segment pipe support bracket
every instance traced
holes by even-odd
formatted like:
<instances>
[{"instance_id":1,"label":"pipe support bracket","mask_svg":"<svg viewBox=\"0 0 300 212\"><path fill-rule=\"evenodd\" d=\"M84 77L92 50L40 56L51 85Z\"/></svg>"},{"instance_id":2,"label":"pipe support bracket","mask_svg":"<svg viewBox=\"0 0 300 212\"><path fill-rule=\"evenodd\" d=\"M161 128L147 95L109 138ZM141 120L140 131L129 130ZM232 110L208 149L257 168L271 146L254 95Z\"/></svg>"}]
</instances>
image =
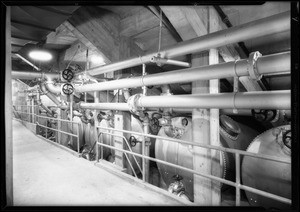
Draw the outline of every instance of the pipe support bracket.
<instances>
[{"instance_id":1,"label":"pipe support bracket","mask_svg":"<svg viewBox=\"0 0 300 212\"><path fill-rule=\"evenodd\" d=\"M248 64L248 71L250 78L257 81L261 79L262 77L262 75L258 73L257 67L257 63L256 63L258 58L262 56L262 54L260 52L256 51L257 52L253 52L249 55Z\"/></svg>"}]
</instances>

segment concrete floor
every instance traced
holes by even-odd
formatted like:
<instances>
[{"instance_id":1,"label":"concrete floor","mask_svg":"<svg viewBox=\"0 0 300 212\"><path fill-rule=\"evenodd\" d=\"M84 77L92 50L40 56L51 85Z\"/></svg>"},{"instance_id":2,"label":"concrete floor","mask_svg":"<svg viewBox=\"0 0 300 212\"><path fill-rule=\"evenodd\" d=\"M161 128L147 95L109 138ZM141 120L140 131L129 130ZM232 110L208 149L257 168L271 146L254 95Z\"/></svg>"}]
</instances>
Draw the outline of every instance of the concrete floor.
<instances>
[{"instance_id":1,"label":"concrete floor","mask_svg":"<svg viewBox=\"0 0 300 212\"><path fill-rule=\"evenodd\" d=\"M93 163L81 158L78 158L63 150L56 147L37 137L19 122L13 119L13 180L14 206L63 206L84 205L88 206L115 205L119 206L126 205L181 205L183 204L167 196L131 183L107 171L97 167Z\"/></svg>"}]
</instances>

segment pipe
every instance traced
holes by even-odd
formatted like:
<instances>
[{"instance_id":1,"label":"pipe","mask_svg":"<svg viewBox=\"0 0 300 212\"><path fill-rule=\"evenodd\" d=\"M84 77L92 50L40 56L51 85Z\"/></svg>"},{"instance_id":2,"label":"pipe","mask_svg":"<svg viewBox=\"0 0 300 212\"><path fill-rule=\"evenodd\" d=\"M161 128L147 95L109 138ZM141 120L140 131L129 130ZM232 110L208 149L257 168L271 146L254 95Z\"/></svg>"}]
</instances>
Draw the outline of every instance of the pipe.
<instances>
[{"instance_id":1,"label":"pipe","mask_svg":"<svg viewBox=\"0 0 300 212\"><path fill-rule=\"evenodd\" d=\"M212 33L199 37L186 41L181 42L174 46L166 48L160 51L160 55L164 58L173 58L175 57L193 53L200 52L204 50L210 49L242 41L273 34L279 33L285 31L290 30L290 11L275 15L262 19L251 22L241 25L230 28ZM144 56L129 59L93 69L89 69L88 73L93 76L115 71L140 65L150 62L150 59L157 54L153 52Z\"/></svg>"},{"instance_id":2,"label":"pipe","mask_svg":"<svg viewBox=\"0 0 300 212\"><path fill-rule=\"evenodd\" d=\"M99 83L85 85L79 86L75 86L76 92L99 91L106 90L113 90L118 89L140 87L144 86L159 85L177 83L182 83L203 80L217 79L233 77L249 76L249 64L247 59L241 59L243 60L233 61L225 63L211 65L196 67L172 71L155 74L136 77L110 81ZM260 75L283 72L290 72L290 62L291 58L290 56L290 52L281 53L258 57L256 64L257 71Z\"/></svg>"},{"instance_id":3,"label":"pipe","mask_svg":"<svg viewBox=\"0 0 300 212\"><path fill-rule=\"evenodd\" d=\"M78 107L83 109L106 110L116 110L125 111L129 111L129 108L127 103L88 103L80 102L78 105Z\"/></svg>"},{"instance_id":4,"label":"pipe","mask_svg":"<svg viewBox=\"0 0 300 212\"><path fill-rule=\"evenodd\" d=\"M183 95L177 95L155 96L139 96L135 102L136 106L131 106L130 108L134 107L139 108L146 107L177 108L204 108L209 109L213 108L226 109L280 109L287 110L291 108L291 96L289 90L282 91L266 91L262 92L228 93L211 94ZM131 97L132 99L135 95Z\"/></svg>"},{"instance_id":5,"label":"pipe","mask_svg":"<svg viewBox=\"0 0 300 212\"><path fill-rule=\"evenodd\" d=\"M214 5L213 7L215 8L221 19L224 24L229 28L233 27L232 26L231 22L230 22L228 17L223 11L220 6ZM238 44L245 54L247 56L249 56L249 51L245 45L245 43L243 42L238 42Z\"/></svg>"},{"instance_id":6,"label":"pipe","mask_svg":"<svg viewBox=\"0 0 300 212\"><path fill-rule=\"evenodd\" d=\"M15 55L31 66L38 71L42 70L36 66L26 59L20 55L19 54L15 54Z\"/></svg>"},{"instance_id":7,"label":"pipe","mask_svg":"<svg viewBox=\"0 0 300 212\"><path fill-rule=\"evenodd\" d=\"M190 63L186 62L179 61L167 59L153 56L150 60L150 62L155 63L159 66L167 64L169 65L173 65L185 67L191 67Z\"/></svg>"},{"instance_id":8,"label":"pipe","mask_svg":"<svg viewBox=\"0 0 300 212\"><path fill-rule=\"evenodd\" d=\"M52 79L57 78L59 78L60 75L57 73L50 73L38 72L24 71L20 71L12 70L12 78L23 79L30 79L41 78L45 78L47 77Z\"/></svg>"},{"instance_id":9,"label":"pipe","mask_svg":"<svg viewBox=\"0 0 300 212\"><path fill-rule=\"evenodd\" d=\"M40 100L37 100L37 104L43 108L45 110L47 110L45 111L51 115L53 115L52 109L51 111L49 108L42 104Z\"/></svg>"},{"instance_id":10,"label":"pipe","mask_svg":"<svg viewBox=\"0 0 300 212\"><path fill-rule=\"evenodd\" d=\"M48 91L44 83L40 83L40 87L42 92L46 95L47 95L47 97L51 100L59 107L62 105L62 102L57 99L53 94Z\"/></svg>"}]
</instances>

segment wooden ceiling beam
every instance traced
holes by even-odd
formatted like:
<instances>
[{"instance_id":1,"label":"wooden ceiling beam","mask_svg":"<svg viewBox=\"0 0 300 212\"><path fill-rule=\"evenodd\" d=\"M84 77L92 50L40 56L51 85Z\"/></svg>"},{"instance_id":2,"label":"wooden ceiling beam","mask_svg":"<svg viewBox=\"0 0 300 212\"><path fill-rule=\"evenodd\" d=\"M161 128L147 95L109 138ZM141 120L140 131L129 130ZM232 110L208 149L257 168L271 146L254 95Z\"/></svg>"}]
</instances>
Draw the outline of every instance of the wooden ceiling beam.
<instances>
[{"instance_id":1,"label":"wooden ceiling beam","mask_svg":"<svg viewBox=\"0 0 300 212\"><path fill-rule=\"evenodd\" d=\"M79 34L80 37L84 37L89 41L88 44L92 44L94 46L106 57L106 61L108 60L112 62L119 60L119 53L118 49L119 43L119 35L118 31L119 27L119 20L118 16L111 12L102 9L97 7L82 7L77 10L69 20L73 27L77 29L75 30L77 35Z\"/></svg>"},{"instance_id":2,"label":"wooden ceiling beam","mask_svg":"<svg viewBox=\"0 0 300 212\"><path fill-rule=\"evenodd\" d=\"M73 33L79 41L83 43L90 51L95 51L99 53L103 58L105 63L111 63L111 60L103 53L92 43L91 43L89 39L88 39L77 29L68 21L65 21L62 25L66 27L69 31Z\"/></svg>"},{"instance_id":3,"label":"wooden ceiling beam","mask_svg":"<svg viewBox=\"0 0 300 212\"><path fill-rule=\"evenodd\" d=\"M120 23L120 35L122 36L131 37L148 30L154 27L159 26L159 18L158 18L151 12L147 9L143 7L138 11L138 12L121 20Z\"/></svg>"},{"instance_id":4,"label":"wooden ceiling beam","mask_svg":"<svg viewBox=\"0 0 300 212\"><path fill-rule=\"evenodd\" d=\"M196 37L202 36L208 33L208 19L207 6L200 6L202 7L194 6L171 7L165 6L160 6L176 29L181 33L183 39L186 40ZM237 60L241 58L240 54L236 50L236 48L239 48L237 44L233 44L224 46L218 48L220 54L226 63L227 62ZM252 80L248 77L240 77L239 79L247 91L261 91L262 89L256 81ZM219 31L227 28L223 22L219 26ZM186 35L187 30L181 29L182 27L179 25L184 25L185 29L189 28L190 34ZM232 81L231 78L227 80ZM193 30L190 29L191 27Z\"/></svg>"}]
</instances>

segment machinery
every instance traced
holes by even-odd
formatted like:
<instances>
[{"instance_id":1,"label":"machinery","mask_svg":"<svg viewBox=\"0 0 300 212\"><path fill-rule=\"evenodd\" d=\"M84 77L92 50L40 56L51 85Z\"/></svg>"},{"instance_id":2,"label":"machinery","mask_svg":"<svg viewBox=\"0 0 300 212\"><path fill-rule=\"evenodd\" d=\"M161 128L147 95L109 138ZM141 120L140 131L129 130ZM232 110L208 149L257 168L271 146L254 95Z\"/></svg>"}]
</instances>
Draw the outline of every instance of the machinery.
<instances>
[{"instance_id":1,"label":"machinery","mask_svg":"<svg viewBox=\"0 0 300 212\"><path fill-rule=\"evenodd\" d=\"M291 198L291 164L287 164L268 160L245 156L242 163L242 167L241 171L243 184L287 198ZM291 133L291 129L290 125L283 125L266 131L255 138L251 143L247 149L247 152L256 153L284 158L291 158L291 144L292 140ZM290 205L286 204L246 191L246 193L249 203L254 206L262 206L268 209L289 209Z\"/></svg>"},{"instance_id":2,"label":"machinery","mask_svg":"<svg viewBox=\"0 0 300 212\"><path fill-rule=\"evenodd\" d=\"M252 52L248 58L217 64L188 68L191 64L185 62L184 69L168 71L152 74L146 74L146 64L155 63L160 66L170 63L183 64L169 59L196 53L206 50L248 39L256 36L263 36L288 30L290 25L290 13L284 13L273 17L218 32L211 37L205 36L182 42L172 47L164 48L158 56L157 52L103 66L85 72L75 73L70 69L66 69L59 73L30 72L12 71L12 77L23 79L39 79L39 91L51 100L60 111L59 117L76 123L58 121L53 123L44 118L39 118L39 124L56 128L69 133L75 134L79 133L79 138L61 133L55 133L46 137L55 137L55 142L79 152L81 156L90 160L100 159L95 157L96 150L103 150L102 158L113 163L123 170L124 163L128 174L133 175L129 162L138 178L142 179L140 167L144 165L141 157L120 153L113 149L96 145L97 140L107 145L145 155L190 169L194 169L195 147L163 139L169 137L191 142L196 141L193 137L193 109L220 109L219 129L220 140L219 146L227 148L283 158L291 158L291 130L285 111L291 110L290 97L290 90L267 90L248 92L241 92L234 88L233 92L207 93L194 93L190 90L183 95L174 94L170 92L169 84L198 82L219 79L234 78L234 82L241 77L247 77L249 81L260 82L263 75L275 75L286 74L290 72L290 52L286 52L263 56L258 52ZM291 164L279 163L241 155L241 178L243 185L258 189L291 199ZM157 162L146 160L145 164L145 181L164 189L173 194L193 202L194 198L194 174L190 172L176 168ZM236 173L234 153L213 150L216 152L213 159L209 161L212 175L234 182ZM250 205L271 208L288 208L285 204L245 191ZM142 65L142 75L125 77L118 79L105 79L92 77L115 71L127 69ZM231 118L230 115L236 115L238 110L246 110L245 114L262 123L263 130L268 130L258 136L259 132L250 123L242 123ZM125 129L124 123L129 123L126 128L134 132L147 134L145 136L128 133L121 134L103 129L97 129L95 125L106 128ZM150 85L160 87L154 95L148 95ZM47 106L38 105L46 110L41 115L54 115ZM221 192L226 191L229 186L219 183ZM157 135L163 138L149 138L148 134ZM124 117L124 122L118 122L118 117ZM131 96L128 89L136 89ZM87 101L86 95L90 95L91 101ZM141 150L144 142L146 151ZM116 98L112 98L112 93L112 89ZM230 113L223 112L227 109ZM233 83L235 88L238 84ZM41 133L45 133L44 128ZM117 160L121 163L116 164Z\"/></svg>"},{"instance_id":3,"label":"machinery","mask_svg":"<svg viewBox=\"0 0 300 212\"><path fill-rule=\"evenodd\" d=\"M227 116L221 114L220 119L220 142L223 147L245 150L252 140L258 133L250 128L234 121ZM193 150L192 146L173 142L166 140L156 139L155 150L155 157L187 168L193 168ZM166 184L169 185L174 181L174 176L178 175L185 189L185 195L193 202L193 174L162 164L158 164L158 168L161 175ZM213 160L212 169L212 175L234 181L235 173L234 158L231 153L221 152L220 157ZM192 141L192 119L184 117L172 118L172 125L174 129L179 132L176 138L186 141ZM158 135L164 137L168 137L165 132L164 128L161 128Z\"/></svg>"}]
</instances>

